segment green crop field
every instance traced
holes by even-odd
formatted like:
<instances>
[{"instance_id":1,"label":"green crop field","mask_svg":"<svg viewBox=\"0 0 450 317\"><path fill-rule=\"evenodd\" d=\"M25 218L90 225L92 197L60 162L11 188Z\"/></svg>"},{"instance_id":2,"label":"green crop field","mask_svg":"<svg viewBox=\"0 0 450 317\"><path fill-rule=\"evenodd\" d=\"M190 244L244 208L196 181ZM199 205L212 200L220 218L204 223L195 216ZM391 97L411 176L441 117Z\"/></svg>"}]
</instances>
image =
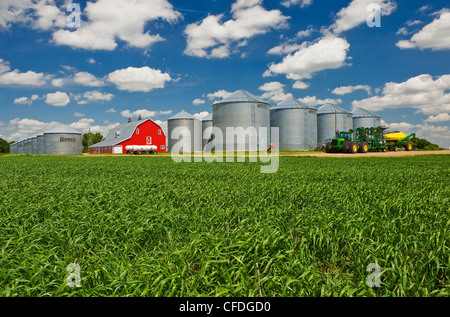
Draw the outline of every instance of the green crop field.
<instances>
[{"instance_id":1,"label":"green crop field","mask_svg":"<svg viewBox=\"0 0 450 317\"><path fill-rule=\"evenodd\" d=\"M175 163L168 157L50 157L8 156L0 157L0 296L241 296L295 297L300 296L450 296L450 290L450 200L450 159L448 155L389 158L343 158L281 157L279 171L273 174L260 174L260 163ZM69 287L66 279L72 275L66 268L73 263L80 265L81 287ZM381 270L379 287L369 287L368 280L375 271L367 268L375 262Z\"/></svg>"}]
</instances>

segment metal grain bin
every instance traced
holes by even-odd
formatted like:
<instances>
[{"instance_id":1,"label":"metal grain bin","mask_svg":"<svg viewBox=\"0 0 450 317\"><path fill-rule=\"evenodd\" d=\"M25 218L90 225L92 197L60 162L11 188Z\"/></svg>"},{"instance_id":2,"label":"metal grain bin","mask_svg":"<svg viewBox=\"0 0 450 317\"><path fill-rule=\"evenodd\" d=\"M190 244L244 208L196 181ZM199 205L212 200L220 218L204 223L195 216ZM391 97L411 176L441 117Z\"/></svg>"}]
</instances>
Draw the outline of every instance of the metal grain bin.
<instances>
[{"instance_id":1,"label":"metal grain bin","mask_svg":"<svg viewBox=\"0 0 450 317\"><path fill-rule=\"evenodd\" d=\"M24 154L24 147L23 149L24 144L23 140L19 142L18 147L18 154Z\"/></svg>"},{"instance_id":2,"label":"metal grain bin","mask_svg":"<svg viewBox=\"0 0 450 317\"><path fill-rule=\"evenodd\" d=\"M36 135L37 141L37 150L36 154L40 155L44 154L44 135L43 133Z\"/></svg>"},{"instance_id":3,"label":"metal grain bin","mask_svg":"<svg viewBox=\"0 0 450 317\"><path fill-rule=\"evenodd\" d=\"M36 155L37 153L37 137L35 136L31 138L31 153L32 155Z\"/></svg>"},{"instance_id":4,"label":"metal grain bin","mask_svg":"<svg viewBox=\"0 0 450 317\"><path fill-rule=\"evenodd\" d=\"M212 118L212 114L209 114L209 115L203 118L202 121L202 150L205 152L209 152L211 151L213 146L209 145L207 149L208 142L209 144L212 140L211 130L205 137L205 130L208 128L212 128L213 124Z\"/></svg>"},{"instance_id":5,"label":"metal grain bin","mask_svg":"<svg viewBox=\"0 0 450 317\"><path fill-rule=\"evenodd\" d=\"M24 154L30 155L32 151L31 138L27 138L26 140L25 138L24 145Z\"/></svg>"},{"instance_id":6,"label":"metal grain bin","mask_svg":"<svg viewBox=\"0 0 450 317\"><path fill-rule=\"evenodd\" d=\"M306 105L295 98L289 96L289 98L279 103L270 110L270 127L279 127L279 150L307 150L317 148L317 110Z\"/></svg>"},{"instance_id":7,"label":"metal grain bin","mask_svg":"<svg viewBox=\"0 0 450 317\"><path fill-rule=\"evenodd\" d=\"M26 139L23 139L21 142L21 154L26 154Z\"/></svg>"},{"instance_id":8,"label":"metal grain bin","mask_svg":"<svg viewBox=\"0 0 450 317\"><path fill-rule=\"evenodd\" d=\"M187 112L182 111L168 119L168 149L170 153L176 143L177 145L177 151L188 153L197 152L202 151L202 126L201 121L197 119ZM190 138L179 135L179 136L172 135L176 128L186 128L190 134Z\"/></svg>"},{"instance_id":9,"label":"metal grain bin","mask_svg":"<svg viewBox=\"0 0 450 317\"><path fill-rule=\"evenodd\" d=\"M368 128L381 126L381 117L374 114L364 109L360 108L356 108L353 112L352 110L353 118L353 126L355 129L361 127Z\"/></svg>"},{"instance_id":10,"label":"metal grain bin","mask_svg":"<svg viewBox=\"0 0 450 317\"><path fill-rule=\"evenodd\" d=\"M353 128L353 114L339 107L332 104L325 104L318 109L317 116L317 131L318 135L317 142L318 146L324 146L328 140L336 136L336 130L343 131L348 131Z\"/></svg>"},{"instance_id":11,"label":"metal grain bin","mask_svg":"<svg viewBox=\"0 0 450 317\"><path fill-rule=\"evenodd\" d=\"M44 133L44 154L57 155L82 155L82 133L69 127L65 125L61 125L45 132Z\"/></svg>"},{"instance_id":12,"label":"metal grain bin","mask_svg":"<svg viewBox=\"0 0 450 317\"><path fill-rule=\"evenodd\" d=\"M244 90L238 90L220 101L216 101L212 106L213 114L213 127L218 128L222 131L223 139L215 138L214 145L221 147L224 151L228 150L226 144L235 144L234 149L246 148L245 150L264 148L267 149L270 144L270 107L269 103L255 96ZM248 132L243 140L238 140L235 133L227 134L227 128L234 129L235 132L237 128L241 128ZM266 137L259 135L259 128L267 129Z\"/></svg>"}]
</instances>

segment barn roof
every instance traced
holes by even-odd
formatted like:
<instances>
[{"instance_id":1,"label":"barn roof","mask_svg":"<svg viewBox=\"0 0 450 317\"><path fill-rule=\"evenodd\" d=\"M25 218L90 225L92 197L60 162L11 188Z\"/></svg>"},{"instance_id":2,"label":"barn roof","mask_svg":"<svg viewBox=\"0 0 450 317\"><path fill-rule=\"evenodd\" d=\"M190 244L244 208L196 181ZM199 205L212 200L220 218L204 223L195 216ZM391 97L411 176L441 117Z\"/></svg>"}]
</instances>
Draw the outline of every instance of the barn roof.
<instances>
[{"instance_id":1,"label":"barn roof","mask_svg":"<svg viewBox=\"0 0 450 317\"><path fill-rule=\"evenodd\" d=\"M100 142L90 146L91 147L97 147L114 146L127 140L131 138L134 132L138 126L148 121L153 121L149 119L144 119L146 120L142 120L121 124L114 128L109 131L104 140Z\"/></svg>"}]
</instances>

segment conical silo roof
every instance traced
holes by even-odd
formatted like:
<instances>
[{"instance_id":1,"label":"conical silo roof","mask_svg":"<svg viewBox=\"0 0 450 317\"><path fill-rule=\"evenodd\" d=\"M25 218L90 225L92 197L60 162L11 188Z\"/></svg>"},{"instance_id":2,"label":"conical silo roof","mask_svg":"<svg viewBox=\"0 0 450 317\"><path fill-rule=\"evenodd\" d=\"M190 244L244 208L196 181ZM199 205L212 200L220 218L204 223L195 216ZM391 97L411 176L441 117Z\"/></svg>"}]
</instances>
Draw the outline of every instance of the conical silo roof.
<instances>
[{"instance_id":1,"label":"conical silo roof","mask_svg":"<svg viewBox=\"0 0 450 317\"><path fill-rule=\"evenodd\" d=\"M358 118L371 117L380 118L380 116L378 116L362 108L356 108L356 109L352 111L353 117L354 118Z\"/></svg>"},{"instance_id":2,"label":"conical silo roof","mask_svg":"<svg viewBox=\"0 0 450 317\"><path fill-rule=\"evenodd\" d=\"M212 114L211 113L206 116L207 117L202 118L202 121L212 121Z\"/></svg>"},{"instance_id":3,"label":"conical silo roof","mask_svg":"<svg viewBox=\"0 0 450 317\"><path fill-rule=\"evenodd\" d=\"M180 112L169 118L168 120L185 119L190 119L194 120L196 118L187 112L183 110L183 111Z\"/></svg>"},{"instance_id":4,"label":"conical silo roof","mask_svg":"<svg viewBox=\"0 0 450 317\"><path fill-rule=\"evenodd\" d=\"M251 102L264 103L268 104L268 102L260 98L255 96L252 94L244 90L239 90L220 100L213 103L214 105L224 103L248 102Z\"/></svg>"},{"instance_id":5,"label":"conical silo roof","mask_svg":"<svg viewBox=\"0 0 450 317\"><path fill-rule=\"evenodd\" d=\"M49 130L44 132L44 134L83 134L79 131L74 129L69 127L69 126L62 124L62 125L55 127Z\"/></svg>"},{"instance_id":6,"label":"conical silo roof","mask_svg":"<svg viewBox=\"0 0 450 317\"><path fill-rule=\"evenodd\" d=\"M271 110L276 109L308 109L317 110L313 108L308 106L302 102L297 99L293 97L290 97L275 105Z\"/></svg>"},{"instance_id":7,"label":"conical silo roof","mask_svg":"<svg viewBox=\"0 0 450 317\"><path fill-rule=\"evenodd\" d=\"M328 103L329 104L325 104L318 109L318 114L343 113L347 114L351 112L349 112L335 105Z\"/></svg>"}]
</instances>

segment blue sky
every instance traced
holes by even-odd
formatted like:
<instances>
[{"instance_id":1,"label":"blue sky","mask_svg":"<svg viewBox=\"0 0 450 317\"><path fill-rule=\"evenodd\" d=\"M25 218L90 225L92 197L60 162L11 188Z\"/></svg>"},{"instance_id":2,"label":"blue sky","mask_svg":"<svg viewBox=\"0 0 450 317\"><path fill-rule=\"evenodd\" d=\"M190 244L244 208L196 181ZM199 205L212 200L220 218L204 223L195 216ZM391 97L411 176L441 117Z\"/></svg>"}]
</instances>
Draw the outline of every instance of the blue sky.
<instances>
[{"instance_id":1,"label":"blue sky","mask_svg":"<svg viewBox=\"0 0 450 317\"><path fill-rule=\"evenodd\" d=\"M273 105L292 95L314 108L330 101L349 111L358 106L379 115L391 129L415 133L444 147L450 147L450 4L446 1L372 0L332 1L308 0L238 0L234 1L138 0L113 0L81 1L53 0L2 0L0 4L0 137L13 141L34 135L59 123L64 123L79 130L105 133L116 125L140 114L162 124L171 116L184 109L200 118L211 111L211 105L215 100L239 89L244 89L269 101ZM71 2L80 4L81 25L73 27L67 26L67 7ZM367 9L371 5L380 10L379 26L369 27L367 20L372 11Z\"/></svg>"}]
</instances>

